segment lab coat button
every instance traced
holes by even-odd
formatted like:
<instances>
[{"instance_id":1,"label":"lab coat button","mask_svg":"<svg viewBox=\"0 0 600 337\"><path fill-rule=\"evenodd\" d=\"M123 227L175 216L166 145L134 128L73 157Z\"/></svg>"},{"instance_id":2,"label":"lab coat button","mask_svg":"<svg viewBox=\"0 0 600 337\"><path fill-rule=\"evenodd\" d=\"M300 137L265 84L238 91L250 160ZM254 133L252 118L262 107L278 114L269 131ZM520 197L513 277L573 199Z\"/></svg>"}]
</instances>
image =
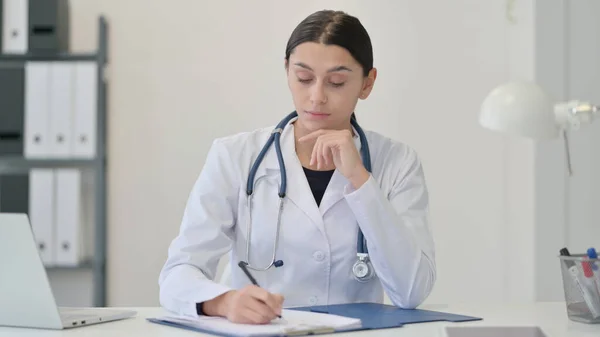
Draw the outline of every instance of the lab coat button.
<instances>
[{"instance_id":1,"label":"lab coat button","mask_svg":"<svg viewBox=\"0 0 600 337\"><path fill-rule=\"evenodd\" d=\"M317 251L313 254L313 258L317 261L322 261L324 259L325 255L322 251Z\"/></svg>"},{"instance_id":2,"label":"lab coat button","mask_svg":"<svg viewBox=\"0 0 600 337\"><path fill-rule=\"evenodd\" d=\"M311 296L309 299L310 304L312 305L316 305L318 301L318 298L315 296Z\"/></svg>"}]
</instances>

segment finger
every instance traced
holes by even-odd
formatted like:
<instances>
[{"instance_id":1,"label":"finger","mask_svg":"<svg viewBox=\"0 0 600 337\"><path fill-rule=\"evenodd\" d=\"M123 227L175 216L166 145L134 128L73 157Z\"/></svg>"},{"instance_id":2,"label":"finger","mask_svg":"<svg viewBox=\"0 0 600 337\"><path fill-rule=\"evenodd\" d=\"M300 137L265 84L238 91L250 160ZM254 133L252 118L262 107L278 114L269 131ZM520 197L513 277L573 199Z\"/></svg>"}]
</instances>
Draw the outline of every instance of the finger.
<instances>
[{"instance_id":1,"label":"finger","mask_svg":"<svg viewBox=\"0 0 600 337\"><path fill-rule=\"evenodd\" d=\"M262 288L258 288L254 289L250 295L255 299L259 301L264 305L271 309L272 313L276 315L279 315L281 309L281 305L277 301L273 294L269 293L269 292Z\"/></svg>"},{"instance_id":2,"label":"finger","mask_svg":"<svg viewBox=\"0 0 600 337\"><path fill-rule=\"evenodd\" d=\"M281 315L281 311L283 306L284 300L284 299L283 295L279 294L272 294L272 297L273 299L276 303L279 309L278 314Z\"/></svg>"},{"instance_id":3,"label":"finger","mask_svg":"<svg viewBox=\"0 0 600 337\"><path fill-rule=\"evenodd\" d=\"M333 158L339 158L341 153L341 149L338 147L335 147L331 148L331 155L333 161Z\"/></svg>"},{"instance_id":4,"label":"finger","mask_svg":"<svg viewBox=\"0 0 600 337\"><path fill-rule=\"evenodd\" d=\"M324 155L326 158L328 163L334 163L333 159L340 148L340 141L339 137L337 137L333 136L323 140L324 146L326 149L326 151L324 151Z\"/></svg>"},{"instance_id":5,"label":"finger","mask_svg":"<svg viewBox=\"0 0 600 337\"><path fill-rule=\"evenodd\" d=\"M322 139L319 137L316 141L316 142L313 148L314 157L314 161L313 165L316 165L317 169L319 169L321 165L321 159L320 154L321 156Z\"/></svg>"},{"instance_id":6,"label":"finger","mask_svg":"<svg viewBox=\"0 0 600 337\"><path fill-rule=\"evenodd\" d=\"M327 141L325 140L323 140L320 152L324 165L328 165L329 163L329 159L330 147Z\"/></svg>"},{"instance_id":7,"label":"finger","mask_svg":"<svg viewBox=\"0 0 600 337\"><path fill-rule=\"evenodd\" d=\"M323 150L325 146L324 142L323 144L323 138L322 140L320 136L319 138L319 147L317 150L317 160L318 158L317 170L319 170L324 167L325 167L325 159L323 156Z\"/></svg>"},{"instance_id":8,"label":"finger","mask_svg":"<svg viewBox=\"0 0 600 337\"><path fill-rule=\"evenodd\" d=\"M265 317L256 311L251 308L245 307L240 310L240 315L242 316L242 320L243 320L248 324L264 324L269 322L273 319L269 319Z\"/></svg>"},{"instance_id":9,"label":"finger","mask_svg":"<svg viewBox=\"0 0 600 337\"><path fill-rule=\"evenodd\" d=\"M316 160L318 145L319 142L317 138L317 141L313 148L311 155L311 159L309 163L309 164L311 167L316 164Z\"/></svg>"},{"instance_id":10,"label":"finger","mask_svg":"<svg viewBox=\"0 0 600 337\"><path fill-rule=\"evenodd\" d=\"M320 136L325 134L329 132L329 130L321 129L310 133L309 134L299 138L298 141L301 142L302 142L318 138Z\"/></svg>"},{"instance_id":11,"label":"finger","mask_svg":"<svg viewBox=\"0 0 600 337\"><path fill-rule=\"evenodd\" d=\"M261 316L263 320L268 321L272 320L278 317L278 313L276 313L274 309L261 300L255 299L255 298L245 304L247 304L246 308L250 309Z\"/></svg>"},{"instance_id":12,"label":"finger","mask_svg":"<svg viewBox=\"0 0 600 337\"><path fill-rule=\"evenodd\" d=\"M253 297L244 302L245 308L250 310L261 316L261 321L269 321L275 319L279 315L276 311L276 309L272 308L267 302L257 298Z\"/></svg>"}]
</instances>

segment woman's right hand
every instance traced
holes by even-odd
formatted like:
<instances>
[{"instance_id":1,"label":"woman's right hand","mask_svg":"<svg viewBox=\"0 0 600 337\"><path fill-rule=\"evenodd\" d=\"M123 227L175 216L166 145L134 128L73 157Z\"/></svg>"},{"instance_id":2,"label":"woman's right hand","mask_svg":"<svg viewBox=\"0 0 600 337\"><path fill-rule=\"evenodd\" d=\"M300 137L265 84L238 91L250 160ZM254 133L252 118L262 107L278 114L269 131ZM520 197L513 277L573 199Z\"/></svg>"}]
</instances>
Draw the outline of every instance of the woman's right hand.
<instances>
[{"instance_id":1,"label":"woman's right hand","mask_svg":"<svg viewBox=\"0 0 600 337\"><path fill-rule=\"evenodd\" d=\"M202 306L204 314L211 316L220 316L225 317L230 321L237 323L248 324L265 324L281 315L282 306L284 298L278 294L272 294L262 288L253 285L249 285L239 290L233 290L206 302Z\"/></svg>"}]
</instances>

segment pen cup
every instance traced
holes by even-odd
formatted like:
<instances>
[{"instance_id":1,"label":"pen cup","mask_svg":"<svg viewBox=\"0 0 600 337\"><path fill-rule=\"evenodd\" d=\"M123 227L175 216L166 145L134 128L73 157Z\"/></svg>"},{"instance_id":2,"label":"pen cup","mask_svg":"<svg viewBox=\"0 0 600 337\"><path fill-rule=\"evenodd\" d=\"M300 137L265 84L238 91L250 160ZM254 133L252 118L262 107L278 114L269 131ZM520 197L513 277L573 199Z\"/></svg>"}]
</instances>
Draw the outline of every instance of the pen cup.
<instances>
[{"instance_id":1,"label":"pen cup","mask_svg":"<svg viewBox=\"0 0 600 337\"><path fill-rule=\"evenodd\" d=\"M585 254L574 254L569 256L559 256L561 267L564 293L568 318L573 321L594 324L600 324L600 259L589 259ZM594 263L597 267L593 266Z\"/></svg>"}]
</instances>

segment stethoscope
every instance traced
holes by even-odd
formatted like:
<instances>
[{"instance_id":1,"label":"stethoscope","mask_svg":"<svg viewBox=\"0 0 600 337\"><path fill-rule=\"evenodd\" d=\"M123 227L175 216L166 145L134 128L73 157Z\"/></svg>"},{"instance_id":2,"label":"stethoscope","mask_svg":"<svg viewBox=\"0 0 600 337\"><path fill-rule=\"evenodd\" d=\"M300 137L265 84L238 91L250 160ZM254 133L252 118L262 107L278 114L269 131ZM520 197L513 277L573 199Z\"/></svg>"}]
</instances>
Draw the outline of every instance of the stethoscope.
<instances>
[{"instance_id":1,"label":"stethoscope","mask_svg":"<svg viewBox=\"0 0 600 337\"><path fill-rule=\"evenodd\" d=\"M247 268L259 271L265 271L274 266L277 268L283 266L283 260L276 260L276 251L278 246L281 218L284 203L284 199L286 195L287 181L286 171L280 144L280 138L284 128L292 119L298 116L296 110L287 116L275 127L266 143L252 166L248 176L247 186L248 212L247 234L245 263ZM271 260L268 266L262 268L251 265L249 261L252 223L251 212L254 183L254 179L259 166L268 150L274 142L278 160L281 179L278 195L280 200L277 220L276 235L274 242ZM367 245L363 234L359 227L358 233L357 246L357 260L352 267L352 271L355 279L361 282L365 282L372 278L374 274L372 265L369 258ZM353 117L350 124L356 129L362 145L360 150L363 164L367 171L371 173L371 163L369 150L366 135Z\"/></svg>"}]
</instances>

